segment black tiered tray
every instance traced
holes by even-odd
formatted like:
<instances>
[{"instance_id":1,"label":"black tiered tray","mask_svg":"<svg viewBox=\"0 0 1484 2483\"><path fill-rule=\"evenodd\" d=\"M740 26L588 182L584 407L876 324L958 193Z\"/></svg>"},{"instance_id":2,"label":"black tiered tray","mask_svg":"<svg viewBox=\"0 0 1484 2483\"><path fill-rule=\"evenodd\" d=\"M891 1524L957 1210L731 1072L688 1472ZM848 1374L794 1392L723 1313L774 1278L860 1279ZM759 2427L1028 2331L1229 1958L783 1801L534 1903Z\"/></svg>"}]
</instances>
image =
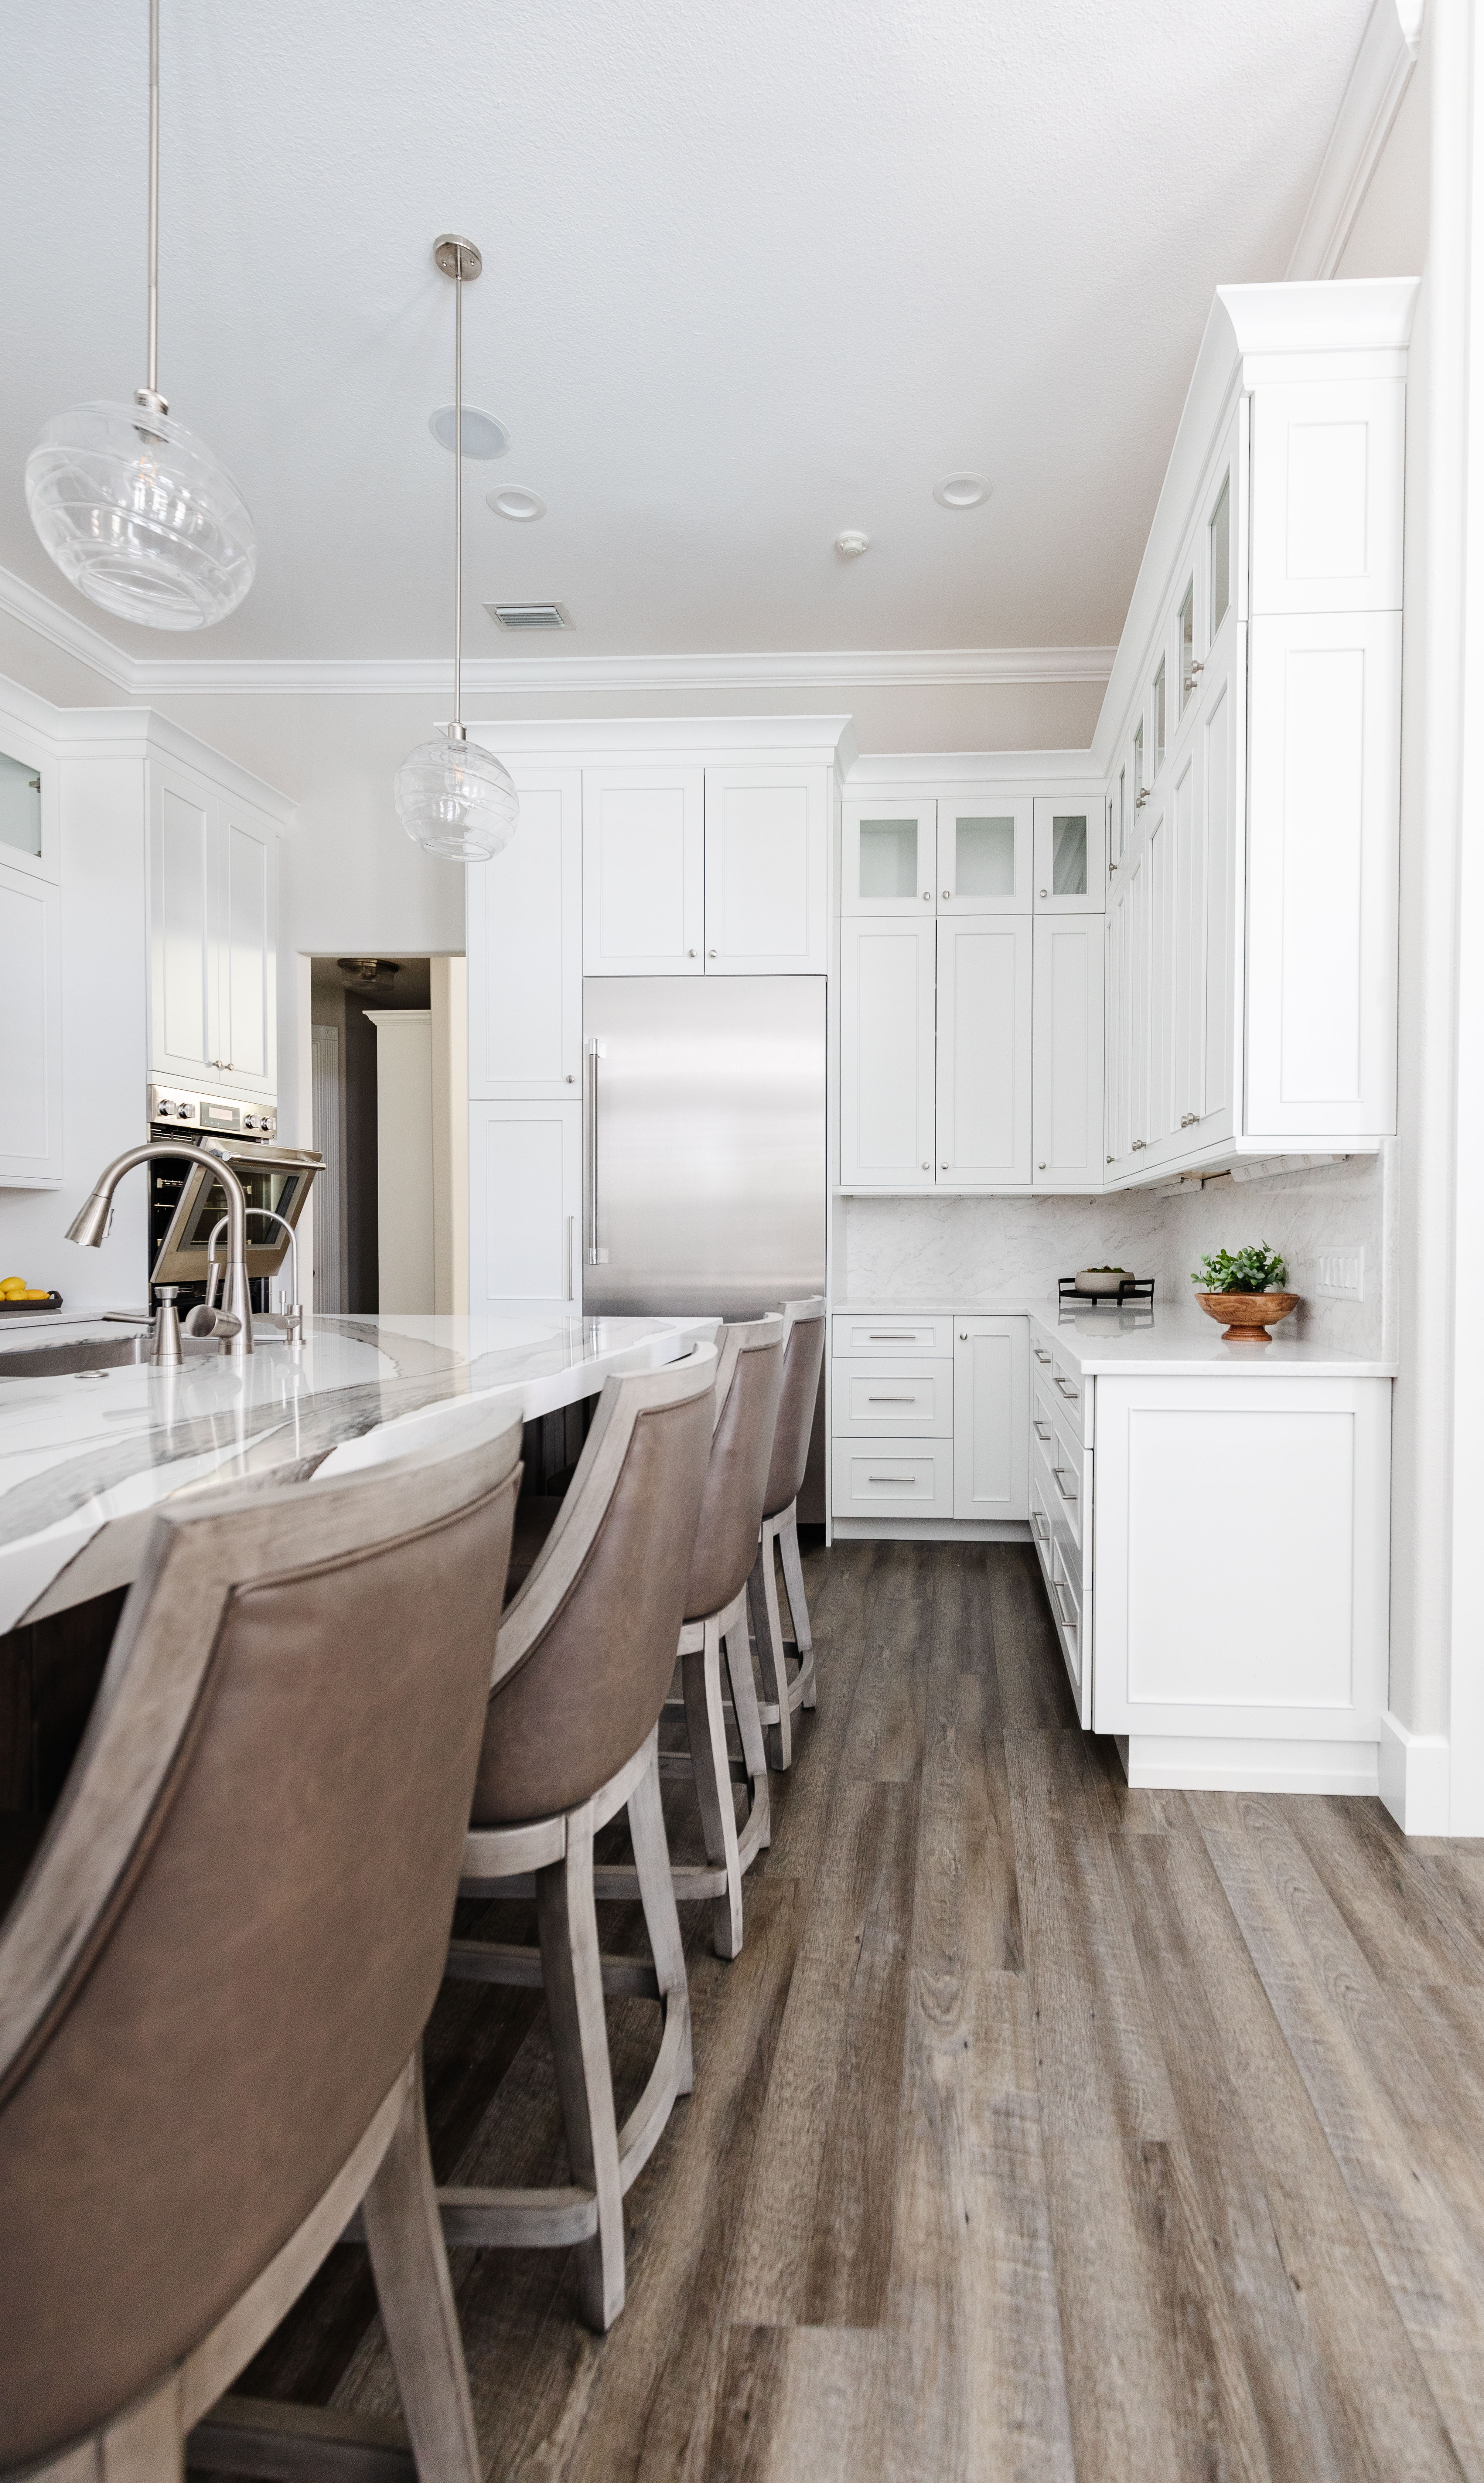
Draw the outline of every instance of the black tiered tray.
<instances>
[{"instance_id":1,"label":"black tiered tray","mask_svg":"<svg viewBox=\"0 0 1484 2483\"><path fill-rule=\"evenodd\" d=\"M1078 1290L1074 1277L1058 1279L1059 1306L1074 1305L1078 1308L1129 1307L1151 1308L1154 1297L1154 1278L1123 1277L1116 1292L1092 1293Z\"/></svg>"}]
</instances>

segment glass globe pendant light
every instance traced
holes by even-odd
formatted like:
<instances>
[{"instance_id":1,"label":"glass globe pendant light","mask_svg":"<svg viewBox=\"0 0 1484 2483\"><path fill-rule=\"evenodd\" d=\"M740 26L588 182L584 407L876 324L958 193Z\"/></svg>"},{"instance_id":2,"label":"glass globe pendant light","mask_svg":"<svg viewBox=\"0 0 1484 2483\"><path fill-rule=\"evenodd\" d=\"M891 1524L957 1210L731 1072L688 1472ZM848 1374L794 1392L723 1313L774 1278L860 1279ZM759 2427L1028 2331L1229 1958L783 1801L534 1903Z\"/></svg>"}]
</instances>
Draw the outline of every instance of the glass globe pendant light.
<instances>
[{"instance_id":1,"label":"glass globe pendant light","mask_svg":"<svg viewBox=\"0 0 1484 2483\"><path fill-rule=\"evenodd\" d=\"M170 416L157 384L159 177L159 0L150 0L147 386L135 391L134 405L95 400L54 417L45 426L26 464L27 505L42 546L70 582L94 604L123 619L163 629L189 630L218 623L241 602L252 583L256 559L255 531L239 488L202 441Z\"/></svg>"},{"instance_id":2,"label":"glass globe pendant light","mask_svg":"<svg viewBox=\"0 0 1484 2483\"><path fill-rule=\"evenodd\" d=\"M455 575L453 719L444 732L417 746L393 779L397 814L409 837L428 853L453 861L483 862L501 852L514 834L518 820L518 795L509 773L494 756L468 742L462 717L462 506L463 473L462 338L463 286L482 274L482 256L476 245L462 236L444 234L435 243L434 261L455 284Z\"/></svg>"}]
</instances>

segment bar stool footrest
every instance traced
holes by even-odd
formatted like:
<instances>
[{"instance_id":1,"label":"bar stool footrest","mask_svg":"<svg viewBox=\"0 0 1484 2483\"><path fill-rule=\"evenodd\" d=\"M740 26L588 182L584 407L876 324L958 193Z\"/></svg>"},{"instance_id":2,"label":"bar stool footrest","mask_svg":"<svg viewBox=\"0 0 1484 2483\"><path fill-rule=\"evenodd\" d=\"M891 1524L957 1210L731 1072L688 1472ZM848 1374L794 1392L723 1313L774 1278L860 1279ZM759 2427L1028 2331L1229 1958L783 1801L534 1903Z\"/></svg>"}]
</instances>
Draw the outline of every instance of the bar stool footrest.
<instances>
[{"instance_id":1,"label":"bar stool footrest","mask_svg":"<svg viewBox=\"0 0 1484 2483\"><path fill-rule=\"evenodd\" d=\"M444 1972L451 1978L540 1989L543 1982L541 1949L517 1944L451 1939ZM602 1954L599 1958L604 1993L660 2001L664 1998L654 1965L648 1959Z\"/></svg>"},{"instance_id":2,"label":"bar stool footrest","mask_svg":"<svg viewBox=\"0 0 1484 2483\"><path fill-rule=\"evenodd\" d=\"M388 2417L226 2394L187 2435L183 2459L188 2468L262 2479L262 2483L416 2483L416 2468L405 2425Z\"/></svg>"}]
</instances>

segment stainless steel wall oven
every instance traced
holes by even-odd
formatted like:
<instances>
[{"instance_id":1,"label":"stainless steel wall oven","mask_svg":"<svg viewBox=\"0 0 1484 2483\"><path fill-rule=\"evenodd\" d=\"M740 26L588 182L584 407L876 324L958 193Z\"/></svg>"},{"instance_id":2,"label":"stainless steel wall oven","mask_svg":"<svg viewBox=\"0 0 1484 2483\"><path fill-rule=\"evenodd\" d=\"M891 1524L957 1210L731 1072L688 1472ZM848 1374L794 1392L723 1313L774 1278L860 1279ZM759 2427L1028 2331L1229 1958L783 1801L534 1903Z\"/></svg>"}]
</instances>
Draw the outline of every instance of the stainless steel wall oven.
<instances>
[{"instance_id":1,"label":"stainless steel wall oven","mask_svg":"<svg viewBox=\"0 0 1484 2483\"><path fill-rule=\"evenodd\" d=\"M270 1209L295 1228L324 1158L312 1151L280 1147L276 1140L277 1111L268 1106L151 1085L148 1091L149 1137L182 1139L180 1161L156 1161L150 1166L149 1287L166 1283L178 1287L180 1311L206 1297L207 1246L213 1227L226 1210L225 1193L208 1153L198 1154L201 1137L211 1136L227 1149L227 1159L246 1190L249 1206ZM283 1230L249 1214L247 1264L253 1310L269 1310L269 1289L289 1248Z\"/></svg>"}]
</instances>

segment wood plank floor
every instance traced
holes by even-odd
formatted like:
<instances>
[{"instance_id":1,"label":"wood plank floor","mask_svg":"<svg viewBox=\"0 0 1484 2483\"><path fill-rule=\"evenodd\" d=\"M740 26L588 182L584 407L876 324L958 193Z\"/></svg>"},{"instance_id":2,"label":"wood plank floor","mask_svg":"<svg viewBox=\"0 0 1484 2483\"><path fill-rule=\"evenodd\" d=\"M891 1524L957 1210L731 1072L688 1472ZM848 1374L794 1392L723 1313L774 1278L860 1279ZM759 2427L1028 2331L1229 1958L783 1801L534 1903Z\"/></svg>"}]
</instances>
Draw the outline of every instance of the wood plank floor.
<instances>
[{"instance_id":1,"label":"wood plank floor","mask_svg":"<svg viewBox=\"0 0 1484 2483\"><path fill-rule=\"evenodd\" d=\"M1129 1792L1111 1747L1076 1729L1032 1553L1015 1546L853 1545L807 1558L821 1689L789 1778L773 1780L774 1842L748 1879L746 1949L730 1966L708 1954L706 1908L688 1909L697 2082L629 2199L629 2307L606 2341L577 2325L569 2265L558 2256L455 2253L454 2273L488 2473L524 2483L1414 2483L1484 2474L1484 1850L1404 1840L1376 1802ZM567 2177L540 1995L447 1985L427 2042L430 2113L440 2177L531 2182ZM395 2413L363 2253L341 2247L240 2385L252 2392ZM625 2002L609 2015L622 2110L644 2079L655 2013ZM687 1787L666 1791L676 1853L701 1853ZM524 1937L519 1909L483 1908L462 1927ZM637 1912L604 1909L604 1946L642 1946Z\"/></svg>"}]
</instances>

